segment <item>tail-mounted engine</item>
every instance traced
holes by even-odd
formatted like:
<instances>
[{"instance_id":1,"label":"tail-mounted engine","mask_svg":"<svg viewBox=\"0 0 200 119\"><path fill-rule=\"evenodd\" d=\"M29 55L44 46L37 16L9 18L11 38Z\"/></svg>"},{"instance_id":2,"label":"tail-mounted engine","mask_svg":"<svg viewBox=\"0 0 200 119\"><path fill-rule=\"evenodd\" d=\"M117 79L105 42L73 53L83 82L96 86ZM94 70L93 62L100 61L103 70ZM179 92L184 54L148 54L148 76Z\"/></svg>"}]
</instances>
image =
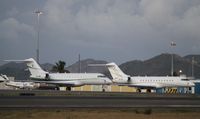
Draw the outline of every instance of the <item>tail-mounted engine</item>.
<instances>
[{"instance_id":1,"label":"tail-mounted engine","mask_svg":"<svg viewBox=\"0 0 200 119\"><path fill-rule=\"evenodd\" d=\"M127 82L130 83L131 81L131 77L128 77L128 78Z\"/></svg>"},{"instance_id":2,"label":"tail-mounted engine","mask_svg":"<svg viewBox=\"0 0 200 119\"><path fill-rule=\"evenodd\" d=\"M49 73L46 73L45 75L45 79L48 80L50 79Z\"/></svg>"}]
</instances>

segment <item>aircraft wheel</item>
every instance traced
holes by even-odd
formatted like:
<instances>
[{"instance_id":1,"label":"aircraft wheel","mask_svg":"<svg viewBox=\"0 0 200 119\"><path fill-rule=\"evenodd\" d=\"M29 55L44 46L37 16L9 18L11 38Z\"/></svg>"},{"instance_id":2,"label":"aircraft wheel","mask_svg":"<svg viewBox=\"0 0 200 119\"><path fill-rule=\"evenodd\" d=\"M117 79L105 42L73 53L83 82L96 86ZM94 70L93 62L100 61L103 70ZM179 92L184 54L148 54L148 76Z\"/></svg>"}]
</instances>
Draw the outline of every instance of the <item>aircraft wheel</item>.
<instances>
[{"instance_id":1,"label":"aircraft wheel","mask_svg":"<svg viewBox=\"0 0 200 119\"><path fill-rule=\"evenodd\" d=\"M71 91L71 87L69 87L65 88L69 91Z\"/></svg>"},{"instance_id":2,"label":"aircraft wheel","mask_svg":"<svg viewBox=\"0 0 200 119\"><path fill-rule=\"evenodd\" d=\"M59 87L56 87L55 90L59 90Z\"/></svg>"},{"instance_id":3,"label":"aircraft wheel","mask_svg":"<svg viewBox=\"0 0 200 119\"><path fill-rule=\"evenodd\" d=\"M141 89L137 89L136 92L140 93L141 91Z\"/></svg>"},{"instance_id":4,"label":"aircraft wheel","mask_svg":"<svg viewBox=\"0 0 200 119\"><path fill-rule=\"evenodd\" d=\"M151 89L146 89L147 94L148 93L151 93Z\"/></svg>"}]
</instances>

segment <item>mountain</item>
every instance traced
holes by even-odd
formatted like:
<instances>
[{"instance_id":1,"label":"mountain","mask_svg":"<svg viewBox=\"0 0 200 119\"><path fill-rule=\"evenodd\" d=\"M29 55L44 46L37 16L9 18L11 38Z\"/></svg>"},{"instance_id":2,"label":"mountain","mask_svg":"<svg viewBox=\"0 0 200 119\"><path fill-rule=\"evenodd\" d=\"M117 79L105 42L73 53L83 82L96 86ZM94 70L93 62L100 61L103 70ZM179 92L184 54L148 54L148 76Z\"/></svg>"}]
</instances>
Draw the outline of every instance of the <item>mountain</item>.
<instances>
[{"instance_id":1,"label":"mountain","mask_svg":"<svg viewBox=\"0 0 200 119\"><path fill-rule=\"evenodd\" d=\"M0 74L6 74L8 76L15 77L16 80L25 80L29 79L30 74L25 63L20 63L10 62L1 66L0 67ZM109 72L108 72L107 68L103 67L88 67L88 64L106 64L107 62L102 60L86 59L81 61L81 71L82 73L86 72L91 73L100 73L107 74L107 76L109 76ZM69 72L73 73L78 73L79 71L79 62L77 62L64 69L71 71ZM46 64L41 64L42 69L46 70L44 71L49 71L51 72L54 65L49 63L44 63Z\"/></svg>"},{"instance_id":2,"label":"mountain","mask_svg":"<svg viewBox=\"0 0 200 119\"><path fill-rule=\"evenodd\" d=\"M184 58L189 60L191 63L192 59L193 58L194 58L194 62L199 65L200 65L200 55L186 55L188 56L184 56Z\"/></svg>"},{"instance_id":3,"label":"mountain","mask_svg":"<svg viewBox=\"0 0 200 119\"><path fill-rule=\"evenodd\" d=\"M27 68L25 64L24 63L20 63L10 62L1 66L0 67L0 74L6 74L6 75L11 77L15 77L15 79L19 80L23 80L28 79L30 74L29 71L26 70Z\"/></svg>"},{"instance_id":4,"label":"mountain","mask_svg":"<svg viewBox=\"0 0 200 119\"><path fill-rule=\"evenodd\" d=\"M91 73L102 73L108 76L109 77L110 77L108 69L105 67L92 67L87 65L92 64L105 64L109 62L101 60L88 59L84 59L86 60L82 60L80 61L81 67L81 73L86 73L84 72ZM65 68L66 69L70 71L72 73L78 73L79 71L79 62L77 62Z\"/></svg>"},{"instance_id":5,"label":"mountain","mask_svg":"<svg viewBox=\"0 0 200 119\"><path fill-rule=\"evenodd\" d=\"M163 54L156 56L150 59L144 61L140 61L136 60L131 61L121 64L120 67L125 73L133 76L137 76L138 75L143 76L147 75L148 76L163 76L170 75L171 73L171 54ZM178 55L174 54L173 56L174 66L174 71L178 72L177 73L181 70L182 70L182 72L188 76L191 76L191 66L192 68L191 61L187 59L189 58L188 56L182 57ZM194 70L195 68L194 75L199 78L200 76L200 67L198 64L194 64Z\"/></svg>"},{"instance_id":6,"label":"mountain","mask_svg":"<svg viewBox=\"0 0 200 119\"><path fill-rule=\"evenodd\" d=\"M44 63L46 64L41 64L41 68L46 71L51 71L54 65L49 63Z\"/></svg>"},{"instance_id":7,"label":"mountain","mask_svg":"<svg viewBox=\"0 0 200 119\"><path fill-rule=\"evenodd\" d=\"M146 75L151 76L163 76L170 75L171 73L171 54L160 54L160 55L153 57L150 59L143 61L139 60L135 60L124 63L120 65L120 67L125 73L130 75L133 76L139 76L137 75L144 76ZM193 56L196 63L194 63L194 74L196 78L200 78L200 55L189 55L182 57L178 55L174 54L174 71L179 72L177 71L182 70L182 72L188 76L191 76L192 63L190 62ZM28 72L27 67L24 63L20 63L10 62L1 66L0 67L0 74L5 74L9 76L15 77L16 80L24 80L29 79L29 74L30 76L29 70ZM89 67L88 64L106 64L107 62L102 60L86 59L85 60L81 60L81 71L82 73L86 72L95 73L102 73L109 77L110 79L110 75L106 67ZM79 62L77 62L73 64L65 68L65 69L70 71L72 73L79 72ZM54 65L49 63L46 63L41 65L42 68L47 71L51 71L51 70Z\"/></svg>"},{"instance_id":8,"label":"mountain","mask_svg":"<svg viewBox=\"0 0 200 119\"><path fill-rule=\"evenodd\" d=\"M6 74L6 75L11 77L15 77L16 80L25 80L29 79L30 73L27 68L26 64L24 63L20 63L10 62L1 66L0 67L0 74ZM49 71L52 69L53 65L48 63L44 63L46 64L42 64L41 66L44 70Z\"/></svg>"}]
</instances>

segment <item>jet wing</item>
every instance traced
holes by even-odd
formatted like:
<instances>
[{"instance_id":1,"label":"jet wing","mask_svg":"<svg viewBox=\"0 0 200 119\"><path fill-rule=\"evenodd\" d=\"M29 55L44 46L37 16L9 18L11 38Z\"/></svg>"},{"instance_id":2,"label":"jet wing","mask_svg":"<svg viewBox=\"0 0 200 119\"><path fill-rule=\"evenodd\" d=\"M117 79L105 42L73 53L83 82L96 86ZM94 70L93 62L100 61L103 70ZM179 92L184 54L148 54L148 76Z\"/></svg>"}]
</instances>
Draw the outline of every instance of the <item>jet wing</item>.
<instances>
[{"instance_id":1,"label":"jet wing","mask_svg":"<svg viewBox=\"0 0 200 119\"><path fill-rule=\"evenodd\" d=\"M146 88L161 88L164 86L162 84L158 83L137 83L133 84L123 84L119 86L126 86L133 87Z\"/></svg>"}]
</instances>

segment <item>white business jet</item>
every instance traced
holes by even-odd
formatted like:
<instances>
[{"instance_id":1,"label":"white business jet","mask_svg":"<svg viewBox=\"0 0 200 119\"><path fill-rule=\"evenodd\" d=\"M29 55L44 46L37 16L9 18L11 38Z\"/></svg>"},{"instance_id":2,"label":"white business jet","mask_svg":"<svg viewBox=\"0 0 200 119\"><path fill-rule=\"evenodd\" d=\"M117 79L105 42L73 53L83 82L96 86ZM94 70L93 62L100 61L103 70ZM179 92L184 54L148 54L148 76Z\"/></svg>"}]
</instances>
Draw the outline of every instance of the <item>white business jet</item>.
<instances>
[{"instance_id":1,"label":"white business jet","mask_svg":"<svg viewBox=\"0 0 200 119\"><path fill-rule=\"evenodd\" d=\"M38 82L42 83L53 84L60 86L66 86L68 90L71 90L71 87L73 87L87 85L108 85L112 83L111 80L104 75L99 73L52 73L42 70L42 69L38 64L33 58L28 58L30 59L20 60L5 60L8 61L21 62L25 62L27 65L31 75L30 74L30 79L35 80L34 82Z\"/></svg>"},{"instance_id":2,"label":"white business jet","mask_svg":"<svg viewBox=\"0 0 200 119\"><path fill-rule=\"evenodd\" d=\"M11 81L6 75L2 75L1 73L0 78L1 81L3 78L3 82L4 81L6 86L13 87L17 89L34 89L39 87L39 84L32 82L17 81Z\"/></svg>"},{"instance_id":3,"label":"white business jet","mask_svg":"<svg viewBox=\"0 0 200 119\"><path fill-rule=\"evenodd\" d=\"M23 82L19 81L21 82L13 81L9 81L5 83L6 86L13 87L17 89L34 89L39 88L39 83L29 82Z\"/></svg>"},{"instance_id":4,"label":"white business jet","mask_svg":"<svg viewBox=\"0 0 200 119\"><path fill-rule=\"evenodd\" d=\"M122 71L115 63L109 63L105 65L108 69L113 79L114 80L112 80L114 84L122 86L137 87L137 92L141 92L141 89L147 89L147 92L151 92L151 89L167 87L193 87L194 85L195 84L191 81L185 76L150 76L131 76L127 75L123 72Z\"/></svg>"}]
</instances>

